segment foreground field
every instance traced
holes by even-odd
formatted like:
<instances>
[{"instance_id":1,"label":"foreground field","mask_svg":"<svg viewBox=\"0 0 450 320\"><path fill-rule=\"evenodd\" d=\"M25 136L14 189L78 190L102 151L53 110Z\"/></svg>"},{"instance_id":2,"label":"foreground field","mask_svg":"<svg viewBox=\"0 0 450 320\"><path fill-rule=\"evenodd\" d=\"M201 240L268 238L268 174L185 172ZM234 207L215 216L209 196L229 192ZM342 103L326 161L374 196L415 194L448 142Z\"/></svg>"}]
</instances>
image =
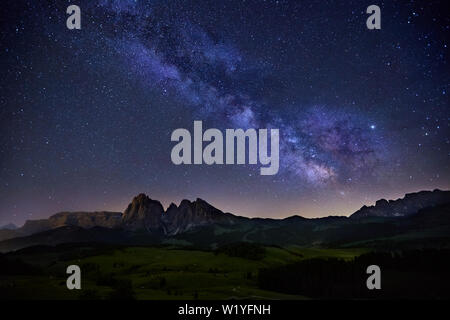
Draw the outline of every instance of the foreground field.
<instances>
[{"instance_id":1,"label":"foreground field","mask_svg":"<svg viewBox=\"0 0 450 320\"><path fill-rule=\"evenodd\" d=\"M260 259L252 259L208 251L190 250L171 247L143 247L95 248L84 246L61 250L25 250L13 255L7 255L9 260L18 259L39 269L33 275L28 274L1 276L1 284L2 298L43 299L97 299L120 298L155 299L242 299L246 298L263 299L305 299L303 296L283 294L259 289L257 285L258 269L280 266L317 257L331 257L345 259L350 259L365 252L365 249L326 249L291 247L264 247L264 256ZM82 290L67 290L65 269L70 264L80 265L82 272Z\"/></svg>"}]
</instances>

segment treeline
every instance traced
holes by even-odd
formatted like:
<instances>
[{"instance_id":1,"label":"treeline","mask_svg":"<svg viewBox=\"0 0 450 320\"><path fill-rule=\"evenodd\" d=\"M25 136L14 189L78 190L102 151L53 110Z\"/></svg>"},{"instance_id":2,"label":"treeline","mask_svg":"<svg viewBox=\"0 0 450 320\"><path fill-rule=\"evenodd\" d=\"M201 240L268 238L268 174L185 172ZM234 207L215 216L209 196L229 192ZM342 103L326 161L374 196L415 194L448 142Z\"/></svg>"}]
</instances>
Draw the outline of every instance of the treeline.
<instances>
[{"instance_id":1,"label":"treeline","mask_svg":"<svg viewBox=\"0 0 450 320\"><path fill-rule=\"evenodd\" d=\"M38 275L43 274L43 270L36 266L27 263L18 258L12 259L8 259L2 254L0 254L0 275Z\"/></svg>"},{"instance_id":2,"label":"treeline","mask_svg":"<svg viewBox=\"0 0 450 320\"><path fill-rule=\"evenodd\" d=\"M354 299L379 298L383 299L410 298L422 298L433 299L450 298L450 250L415 250L403 252L374 252L362 255L350 261L335 258L321 259L320 258L304 260L298 263L265 269L261 269L258 274L258 285L262 289L322 299ZM381 290L368 290L366 283L369 276L366 272L368 265L378 265L381 270Z\"/></svg>"}]
</instances>

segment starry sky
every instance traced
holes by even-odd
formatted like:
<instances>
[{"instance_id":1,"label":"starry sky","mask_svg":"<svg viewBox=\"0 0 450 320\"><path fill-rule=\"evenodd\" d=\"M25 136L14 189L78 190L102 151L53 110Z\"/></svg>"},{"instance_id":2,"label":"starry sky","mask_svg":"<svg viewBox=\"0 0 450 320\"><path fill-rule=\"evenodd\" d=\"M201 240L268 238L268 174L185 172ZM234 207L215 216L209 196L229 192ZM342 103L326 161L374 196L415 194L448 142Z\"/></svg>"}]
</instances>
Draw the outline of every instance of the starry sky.
<instances>
[{"instance_id":1,"label":"starry sky","mask_svg":"<svg viewBox=\"0 0 450 320\"><path fill-rule=\"evenodd\" d=\"M350 214L365 204L370 205L380 198L394 199L413 191L450 188L450 110L449 105L450 83L448 60L450 20L444 1L360 1L178 0L169 1L147 0L35 1L2 1L1 35L0 125L0 224L12 222L20 225L27 219L44 218L59 211L124 210L134 195L143 192L167 206L182 199L202 198L224 211L241 215L279 218L297 214L307 217ZM186 128L193 132L193 120L203 120L203 128L278 128L280 132L280 171L274 176L260 176L259 165L174 165L170 160L172 130ZM368 30L366 7L375 3L381 7L381 30ZM81 30L68 30L66 9L72 3L81 7Z\"/></svg>"}]
</instances>

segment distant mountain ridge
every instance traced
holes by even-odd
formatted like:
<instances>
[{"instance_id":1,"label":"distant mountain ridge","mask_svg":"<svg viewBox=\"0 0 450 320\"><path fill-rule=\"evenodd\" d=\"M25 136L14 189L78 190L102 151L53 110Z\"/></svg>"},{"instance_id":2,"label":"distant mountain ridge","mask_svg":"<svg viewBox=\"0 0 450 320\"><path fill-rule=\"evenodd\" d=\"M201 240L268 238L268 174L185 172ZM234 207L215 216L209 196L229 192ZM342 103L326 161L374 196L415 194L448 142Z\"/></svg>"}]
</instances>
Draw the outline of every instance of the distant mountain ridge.
<instances>
[{"instance_id":1,"label":"distant mountain ridge","mask_svg":"<svg viewBox=\"0 0 450 320\"><path fill-rule=\"evenodd\" d=\"M111 212L102 211L98 212L62 212L54 214L47 219L31 220L27 220L21 229L26 233L34 233L37 231L43 231L63 226L76 226L84 228L91 228L96 226L108 228L115 228L120 226L122 215L120 212Z\"/></svg>"},{"instance_id":2,"label":"distant mountain ridge","mask_svg":"<svg viewBox=\"0 0 450 320\"><path fill-rule=\"evenodd\" d=\"M349 217L353 218L374 217L397 217L408 216L416 213L420 210L424 208L442 205L450 202L450 191L442 191L438 189L431 191L422 191L414 193L407 193L404 198L393 200L389 200L382 199L378 200L374 206L364 206Z\"/></svg>"},{"instance_id":3,"label":"distant mountain ridge","mask_svg":"<svg viewBox=\"0 0 450 320\"><path fill-rule=\"evenodd\" d=\"M312 231L332 230L327 232L332 235L334 228L359 223L358 221L373 218L398 218L411 216L422 210L442 205L450 204L450 191L433 190L407 194L401 199L388 201L383 199L377 201L375 205L370 207L364 206L349 217L333 217L310 219L298 216L293 216L281 219L248 218L223 212L198 197L195 201L182 200L179 206L172 203L165 211L160 202L152 199L143 193L134 197L123 213L117 212L62 212L52 215L48 219L28 220L21 228L0 230L0 241L10 239L27 236L63 227L71 227L85 229L101 228L120 231L120 237L127 237L126 234L134 233L149 234L161 237L175 237L203 228L222 226L230 229L260 230L258 229L275 230L284 228L282 232L289 231L290 237L297 238L296 233L303 232L305 235ZM261 234L262 238L258 238L258 232L243 236L244 240L252 238L262 241L271 241L264 238L272 231ZM71 228L72 232L71 239L75 239ZM272 237L278 237L275 233Z\"/></svg>"},{"instance_id":4,"label":"distant mountain ridge","mask_svg":"<svg viewBox=\"0 0 450 320\"><path fill-rule=\"evenodd\" d=\"M17 229L17 226L14 224L10 223L2 226L0 226L0 230L13 230Z\"/></svg>"},{"instance_id":5,"label":"distant mountain ridge","mask_svg":"<svg viewBox=\"0 0 450 320\"><path fill-rule=\"evenodd\" d=\"M116 228L121 225L122 212L112 212L100 211L98 212L61 212L53 215L46 219L28 220L25 223L22 227L13 229L0 229L0 241L3 240L30 235L65 226L72 226L87 229L95 227Z\"/></svg>"}]
</instances>

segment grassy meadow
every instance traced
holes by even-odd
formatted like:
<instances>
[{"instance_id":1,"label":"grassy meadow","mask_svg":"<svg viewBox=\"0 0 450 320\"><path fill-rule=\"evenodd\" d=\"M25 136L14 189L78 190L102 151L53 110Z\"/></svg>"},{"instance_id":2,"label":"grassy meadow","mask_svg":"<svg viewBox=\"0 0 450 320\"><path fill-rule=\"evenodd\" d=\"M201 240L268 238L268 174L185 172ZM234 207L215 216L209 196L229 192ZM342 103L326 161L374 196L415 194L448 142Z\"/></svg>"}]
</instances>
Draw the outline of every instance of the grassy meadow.
<instances>
[{"instance_id":1,"label":"grassy meadow","mask_svg":"<svg viewBox=\"0 0 450 320\"><path fill-rule=\"evenodd\" d=\"M283 247L263 247L264 255L257 259L252 259L215 252L173 247L118 247L98 248L86 246L79 246L70 248L47 250L43 248L37 250L23 250L6 257L10 261L19 260L36 268L37 272L28 272L33 274L2 275L0 289L3 294L2 298L43 299L106 299L115 298L158 299L277 299L305 299L305 297L258 289L257 277L260 269L291 264L305 259L334 257L348 260L365 253L366 249L335 249L303 248L295 246ZM65 269L72 263L81 267L82 290L67 290Z\"/></svg>"}]
</instances>

